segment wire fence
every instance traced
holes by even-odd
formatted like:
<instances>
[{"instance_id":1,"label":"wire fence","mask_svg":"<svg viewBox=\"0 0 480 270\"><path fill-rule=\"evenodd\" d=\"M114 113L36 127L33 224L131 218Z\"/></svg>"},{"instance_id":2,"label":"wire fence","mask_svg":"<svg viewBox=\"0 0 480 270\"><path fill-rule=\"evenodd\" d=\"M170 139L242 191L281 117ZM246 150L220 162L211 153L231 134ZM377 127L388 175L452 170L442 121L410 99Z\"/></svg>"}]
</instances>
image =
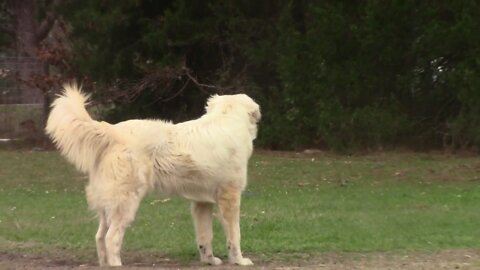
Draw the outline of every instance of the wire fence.
<instances>
[{"instance_id":1,"label":"wire fence","mask_svg":"<svg viewBox=\"0 0 480 270\"><path fill-rule=\"evenodd\" d=\"M29 86L21 81L27 76L30 77L38 74L42 74L44 67L44 63L35 58L25 57L0 57L0 139L5 139L28 138L35 137L42 133L44 119L43 112L43 99L41 93L35 95ZM36 93L40 92L37 89Z\"/></svg>"},{"instance_id":2,"label":"wire fence","mask_svg":"<svg viewBox=\"0 0 480 270\"><path fill-rule=\"evenodd\" d=\"M35 58L27 57L0 57L0 104L18 104L41 103L43 101L36 96L28 95L28 85L20 81L23 79L21 75L34 76L38 74L42 74L44 67L44 63Z\"/></svg>"}]
</instances>

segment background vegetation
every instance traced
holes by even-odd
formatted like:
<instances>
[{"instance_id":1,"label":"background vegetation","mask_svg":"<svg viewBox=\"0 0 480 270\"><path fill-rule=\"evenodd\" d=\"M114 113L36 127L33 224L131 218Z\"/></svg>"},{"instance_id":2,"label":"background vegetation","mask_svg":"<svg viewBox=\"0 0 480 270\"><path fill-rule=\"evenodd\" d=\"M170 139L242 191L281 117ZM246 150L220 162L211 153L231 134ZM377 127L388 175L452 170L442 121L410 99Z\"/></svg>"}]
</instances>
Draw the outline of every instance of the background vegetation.
<instances>
[{"instance_id":1,"label":"background vegetation","mask_svg":"<svg viewBox=\"0 0 480 270\"><path fill-rule=\"evenodd\" d=\"M258 142L260 146L276 149L328 148L332 149L365 148L373 149L396 146L416 148L479 148L480 138L480 2L472 0L452 1L380 1L376 0L348 1L267 0L253 1L138 0L106 1L87 0L83 1L65 1L56 8L67 35L65 58L69 65L63 65L62 72L81 79L96 93L97 100L116 104L107 117L114 121L132 117L160 117L179 121L200 115L203 111L203 101L212 93L246 92L260 103L264 113ZM50 1L39 1L40 6Z\"/></svg>"}]
</instances>

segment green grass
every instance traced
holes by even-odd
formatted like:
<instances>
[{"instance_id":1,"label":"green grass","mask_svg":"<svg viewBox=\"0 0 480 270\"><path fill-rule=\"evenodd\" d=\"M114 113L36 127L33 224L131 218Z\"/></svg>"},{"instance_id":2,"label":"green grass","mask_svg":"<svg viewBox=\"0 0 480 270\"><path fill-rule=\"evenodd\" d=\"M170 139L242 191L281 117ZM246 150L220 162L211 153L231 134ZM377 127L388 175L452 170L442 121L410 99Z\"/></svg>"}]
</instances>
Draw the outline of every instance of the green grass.
<instances>
[{"instance_id":1,"label":"green grass","mask_svg":"<svg viewBox=\"0 0 480 270\"><path fill-rule=\"evenodd\" d=\"M249 184L242 201L242 244L245 254L267 261L276 254L313 255L325 252L426 251L463 248L480 248L480 163L480 158L408 153L386 153L366 156L336 156L310 157L290 155L256 154L250 162ZM0 151L0 251L28 250L35 253L37 249L54 248L77 252L95 251L94 236L97 224L95 217L87 208L83 188L87 179L78 173L55 152L22 152ZM125 252L158 252L179 261L189 260L196 256L193 231L188 202L178 198L167 200L159 195L151 194L143 201L134 224L127 232L124 244ZM226 254L223 231L216 221L214 250L223 258Z\"/></svg>"}]
</instances>

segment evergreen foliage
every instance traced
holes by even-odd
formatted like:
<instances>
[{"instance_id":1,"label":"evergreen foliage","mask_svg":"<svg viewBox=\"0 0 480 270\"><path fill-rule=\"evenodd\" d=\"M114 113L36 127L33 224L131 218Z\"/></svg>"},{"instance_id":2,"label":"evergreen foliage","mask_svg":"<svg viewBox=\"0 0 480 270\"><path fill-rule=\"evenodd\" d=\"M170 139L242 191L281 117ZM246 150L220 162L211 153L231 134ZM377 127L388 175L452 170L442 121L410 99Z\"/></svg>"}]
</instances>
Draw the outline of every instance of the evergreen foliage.
<instances>
[{"instance_id":1,"label":"evergreen foliage","mask_svg":"<svg viewBox=\"0 0 480 270\"><path fill-rule=\"evenodd\" d=\"M157 74L134 98L117 106L113 115L118 118L135 117L160 117L180 121L203 114L203 103L210 93L247 92L261 104L263 115L258 142L261 146L277 149L297 149L315 147L339 149L402 146L421 148L437 147L468 148L480 145L480 2L471 0L455 1L332 1L243 0L221 1L171 0L167 1L137 0L108 1L87 0L68 2L65 6L65 18L72 26L72 43L79 72L98 84L99 95L105 86L121 82L124 88ZM209 89L205 84L218 86Z\"/></svg>"}]
</instances>

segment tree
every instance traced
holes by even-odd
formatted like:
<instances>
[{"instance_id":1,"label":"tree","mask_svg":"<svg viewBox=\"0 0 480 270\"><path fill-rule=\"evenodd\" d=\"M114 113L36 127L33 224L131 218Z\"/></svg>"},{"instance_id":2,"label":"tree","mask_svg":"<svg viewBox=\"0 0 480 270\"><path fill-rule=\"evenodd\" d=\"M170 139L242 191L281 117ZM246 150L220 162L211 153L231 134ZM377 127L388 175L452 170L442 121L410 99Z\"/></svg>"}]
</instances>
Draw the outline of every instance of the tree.
<instances>
[{"instance_id":1,"label":"tree","mask_svg":"<svg viewBox=\"0 0 480 270\"><path fill-rule=\"evenodd\" d=\"M48 73L48 64L41 60L39 56L42 43L47 37L51 30L58 16L57 9L62 0L43 1L27 0L8 0L1 5L2 30L10 36L11 46L14 48L19 65L17 77L22 84L21 93L23 102L38 103L43 103L45 98L45 91L49 89L40 89L32 85L32 80L39 77L45 77ZM32 65L32 58L34 63L36 62L44 68L38 70L34 70L28 65Z\"/></svg>"}]
</instances>

